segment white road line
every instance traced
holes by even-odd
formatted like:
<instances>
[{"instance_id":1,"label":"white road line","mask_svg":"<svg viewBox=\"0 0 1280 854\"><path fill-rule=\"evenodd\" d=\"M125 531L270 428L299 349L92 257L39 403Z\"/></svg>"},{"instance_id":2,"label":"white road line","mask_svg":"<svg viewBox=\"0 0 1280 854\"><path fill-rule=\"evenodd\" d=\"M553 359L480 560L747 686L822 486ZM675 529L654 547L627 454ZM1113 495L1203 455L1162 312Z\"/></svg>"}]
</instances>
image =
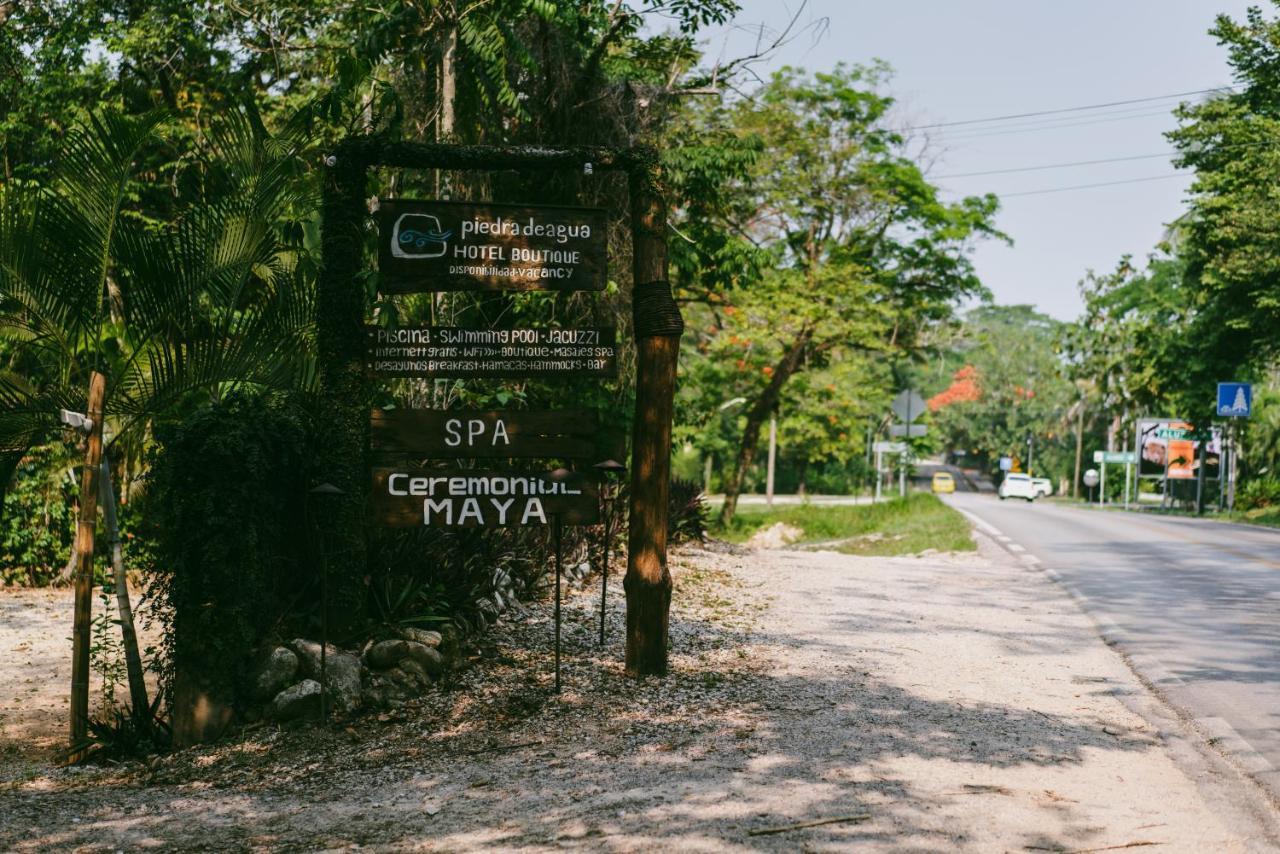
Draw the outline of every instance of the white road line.
<instances>
[{"instance_id":1,"label":"white road line","mask_svg":"<svg viewBox=\"0 0 1280 854\"><path fill-rule=\"evenodd\" d=\"M1008 539L1004 534L992 525L969 511L957 508L976 525L987 533L997 538Z\"/></svg>"},{"instance_id":2,"label":"white road line","mask_svg":"<svg viewBox=\"0 0 1280 854\"><path fill-rule=\"evenodd\" d=\"M1008 547L1012 551L1017 553L1021 553L1026 551L1026 549L1020 545L1010 542Z\"/></svg>"},{"instance_id":3,"label":"white road line","mask_svg":"<svg viewBox=\"0 0 1280 854\"><path fill-rule=\"evenodd\" d=\"M1249 744L1227 721L1219 717L1195 718L1196 723L1209 737L1210 742L1221 752L1234 760L1247 771L1254 773L1262 773L1274 770L1270 762Z\"/></svg>"}]
</instances>

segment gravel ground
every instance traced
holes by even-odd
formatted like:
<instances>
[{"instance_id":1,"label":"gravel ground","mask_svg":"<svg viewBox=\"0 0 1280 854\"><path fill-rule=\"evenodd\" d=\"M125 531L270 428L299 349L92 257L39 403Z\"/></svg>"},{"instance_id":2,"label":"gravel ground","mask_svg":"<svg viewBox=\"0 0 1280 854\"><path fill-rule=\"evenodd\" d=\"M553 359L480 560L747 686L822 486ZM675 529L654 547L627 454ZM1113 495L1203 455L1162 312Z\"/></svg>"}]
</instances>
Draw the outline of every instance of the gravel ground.
<instances>
[{"instance_id":1,"label":"gravel ground","mask_svg":"<svg viewBox=\"0 0 1280 854\"><path fill-rule=\"evenodd\" d=\"M31 751L9 750L0 768L0 849L309 850L351 848L444 851L489 849L919 851L1223 851L1272 850L1280 842L1273 813L1262 797L1157 704L1064 593L985 542L976 555L862 559L833 553L682 551L673 556L672 674L665 680L630 681L621 674L621 595L609 601L610 644L602 651L594 644L599 587L575 590L566 607L565 691L551 693L549 608L539 603L523 619L503 618L472 667L413 708L324 730L258 728L237 739L143 765L57 770ZM64 683L65 601L5 593L2 613L29 614L29 625L0 634L0 711L19 705L25 677ZM57 617L53 635L37 625L47 611ZM42 649L14 650L13 637Z\"/></svg>"}]
</instances>

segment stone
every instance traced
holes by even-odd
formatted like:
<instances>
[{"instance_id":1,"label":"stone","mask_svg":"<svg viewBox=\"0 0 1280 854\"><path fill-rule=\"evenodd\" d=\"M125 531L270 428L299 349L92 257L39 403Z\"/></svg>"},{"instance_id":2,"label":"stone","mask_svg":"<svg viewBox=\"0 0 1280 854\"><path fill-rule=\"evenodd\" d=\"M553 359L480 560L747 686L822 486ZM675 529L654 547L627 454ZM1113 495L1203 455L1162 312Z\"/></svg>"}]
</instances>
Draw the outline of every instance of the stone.
<instances>
[{"instance_id":1,"label":"stone","mask_svg":"<svg viewBox=\"0 0 1280 854\"><path fill-rule=\"evenodd\" d=\"M269 700L294 681L299 669L299 660L296 654L286 647L273 647L259 658L251 672L250 679L251 689L255 698L261 701Z\"/></svg>"},{"instance_id":2,"label":"stone","mask_svg":"<svg viewBox=\"0 0 1280 854\"><path fill-rule=\"evenodd\" d=\"M457 628L451 624L442 625L439 633L442 639L438 650L445 656L451 658L456 656L458 652L460 643L460 637Z\"/></svg>"},{"instance_id":3,"label":"stone","mask_svg":"<svg viewBox=\"0 0 1280 854\"><path fill-rule=\"evenodd\" d=\"M331 708L342 713L351 712L359 706L361 693L361 666L359 657L353 653L340 650L329 644L326 648L326 687ZM320 644L303 639L294 639L289 645L298 656L302 675L310 680L320 680Z\"/></svg>"},{"instance_id":4,"label":"stone","mask_svg":"<svg viewBox=\"0 0 1280 854\"><path fill-rule=\"evenodd\" d=\"M321 687L318 681L306 679L279 692L271 702L271 716L278 721L287 721L305 718L318 718L321 710Z\"/></svg>"},{"instance_id":5,"label":"stone","mask_svg":"<svg viewBox=\"0 0 1280 854\"><path fill-rule=\"evenodd\" d=\"M801 539L804 535L804 531L797 527L789 525L783 522L778 522L771 526L758 531L749 538L746 545L753 548L764 549L775 549L782 548Z\"/></svg>"},{"instance_id":6,"label":"stone","mask_svg":"<svg viewBox=\"0 0 1280 854\"><path fill-rule=\"evenodd\" d=\"M412 658L405 658L389 674L394 679L407 687L415 694L424 691L431 686L431 679L425 669Z\"/></svg>"},{"instance_id":7,"label":"stone","mask_svg":"<svg viewBox=\"0 0 1280 854\"><path fill-rule=\"evenodd\" d=\"M436 649L423 644L410 641L404 641L406 648L406 658L416 663L428 674L433 677L440 675L444 669L444 658Z\"/></svg>"},{"instance_id":8,"label":"stone","mask_svg":"<svg viewBox=\"0 0 1280 854\"><path fill-rule=\"evenodd\" d=\"M376 643L365 653L364 662L372 669L384 670L393 667L402 659L408 655L407 640L385 640Z\"/></svg>"},{"instance_id":9,"label":"stone","mask_svg":"<svg viewBox=\"0 0 1280 854\"><path fill-rule=\"evenodd\" d=\"M400 637L404 640L417 642L433 648L439 648L443 640L443 636L441 632L422 629L414 627L407 627L399 630Z\"/></svg>"}]
</instances>

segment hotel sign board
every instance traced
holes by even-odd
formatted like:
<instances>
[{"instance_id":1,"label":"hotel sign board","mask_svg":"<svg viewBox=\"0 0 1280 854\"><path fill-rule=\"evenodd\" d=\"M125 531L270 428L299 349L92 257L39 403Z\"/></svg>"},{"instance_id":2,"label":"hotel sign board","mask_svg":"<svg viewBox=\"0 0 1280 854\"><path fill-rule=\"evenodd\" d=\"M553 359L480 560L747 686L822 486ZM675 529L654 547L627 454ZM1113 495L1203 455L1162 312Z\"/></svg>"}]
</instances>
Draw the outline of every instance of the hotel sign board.
<instances>
[{"instance_id":1,"label":"hotel sign board","mask_svg":"<svg viewBox=\"0 0 1280 854\"><path fill-rule=\"evenodd\" d=\"M386 200L378 204L380 289L385 293L414 293L439 291L492 290L600 291L605 288L607 259L607 218L604 209L417 200Z\"/></svg>"},{"instance_id":2,"label":"hotel sign board","mask_svg":"<svg viewBox=\"0 0 1280 854\"><path fill-rule=\"evenodd\" d=\"M565 472L563 478L556 479L549 472L475 470L456 468L448 469L376 468L373 473L371 501L374 515L380 524L389 527L431 527L454 528L547 525L557 521L572 525L593 524L599 517L598 491L594 479L581 472Z\"/></svg>"},{"instance_id":3,"label":"hotel sign board","mask_svg":"<svg viewBox=\"0 0 1280 854\"><path fill-rule=\"evenodd\" d=\"M416 327L388 328L368 326L367 365L370 373L381 378L404 377L437 378L545 378L588 377L608 378L616 375L617 357L616 329L611 327L560 328L472 329L453 327Z\"/></svg>"}]
</instances>

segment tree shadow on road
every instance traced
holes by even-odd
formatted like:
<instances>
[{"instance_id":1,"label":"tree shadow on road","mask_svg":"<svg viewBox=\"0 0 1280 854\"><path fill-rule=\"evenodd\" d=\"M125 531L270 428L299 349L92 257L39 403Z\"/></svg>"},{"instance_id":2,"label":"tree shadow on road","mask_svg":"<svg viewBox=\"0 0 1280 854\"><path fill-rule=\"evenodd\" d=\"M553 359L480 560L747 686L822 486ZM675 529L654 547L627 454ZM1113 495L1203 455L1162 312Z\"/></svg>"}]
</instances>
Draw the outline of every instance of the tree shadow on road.
<instances>
[{"instance_id":1,"label":"tree shadow on road","mask_svg":"<svg viewBox=\"0 0 1280 854\"><path fill-rule=\"evenodd\" d=\"M762 618L767 592L745 590L733 576L712 574L685 584L673 616L673 672L665 680L625 678L618 663L620 640L601 651L595 645L597 591L584 590L566 603L565 692L557 697L548 691L549 623L544 604L523 622L502 624L493 639L499 664L473 669L423 707L384 720L355 720L349 730L256 731L224 744L178 754L154 769L127 769L114 777L59 775L0 794L9 817L0 831L0 848L114 847L314 849L352 845L434 849L574 847L609 849L676 847L682 850L848 847L876 843L907 851L983 845L970 825L955 827L939 816L953 810L978 811L983 798L1021 797L1043 820L1025 833L1024 846L1083 848L1102 832L1076 802L1048 791L1016 791L983 777L994 770L1080 766L1091 752L1138 752L1152 749L1151 739L1107 730L1101 722L1055 716L1010 704L934 698L881 677L839 644L823 645L805 633L773 632ZM932 630L875 608L849 591L865 607L836 628L844 633L889 633L908 646L911 634ZM972 782L938 788L916 770L938 765L968 768ZM1069 631L1038 627L1034 639L1000 637L1016 655L1020 644L1066 645ZM826 666L788 668L788 658L801 648L826 656ZM751 834L825 817L844 821L774 834ZM610 622L616 639L621 623L620 598L611 602Z\"/></svg>"}]
</instances>

